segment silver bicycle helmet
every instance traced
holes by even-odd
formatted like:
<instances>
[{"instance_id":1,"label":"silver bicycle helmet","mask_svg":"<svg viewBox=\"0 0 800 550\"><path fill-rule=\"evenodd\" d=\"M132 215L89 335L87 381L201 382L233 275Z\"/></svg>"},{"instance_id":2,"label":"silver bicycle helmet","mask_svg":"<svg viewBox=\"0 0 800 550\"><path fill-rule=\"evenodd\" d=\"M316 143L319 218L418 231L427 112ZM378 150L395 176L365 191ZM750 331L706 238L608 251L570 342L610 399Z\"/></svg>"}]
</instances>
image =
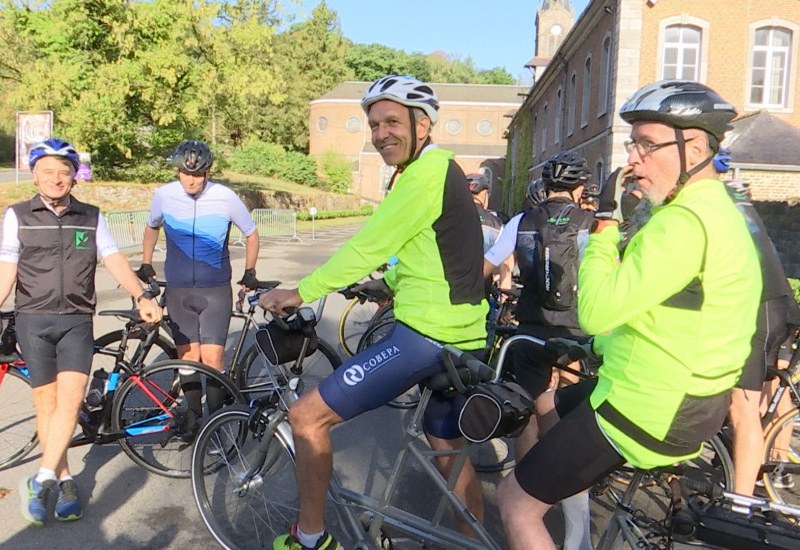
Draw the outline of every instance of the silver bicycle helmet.
<instances>
[{"instance_id":1,"label":"silver bicycle helmet","mask_svg":"<svg viewBox=\"0 0 800 550\"><path fill-rule=\"evenodd\" d=\"M361 102L362 109L368 114L370 106L379 101L387 99L409 107L416 107L422 109L430 120L432 125L436 123L438 118L439 101L436 93L431 86L410 76L389 75L378 80L370 86Z\"/></svg>"}]
</instances>

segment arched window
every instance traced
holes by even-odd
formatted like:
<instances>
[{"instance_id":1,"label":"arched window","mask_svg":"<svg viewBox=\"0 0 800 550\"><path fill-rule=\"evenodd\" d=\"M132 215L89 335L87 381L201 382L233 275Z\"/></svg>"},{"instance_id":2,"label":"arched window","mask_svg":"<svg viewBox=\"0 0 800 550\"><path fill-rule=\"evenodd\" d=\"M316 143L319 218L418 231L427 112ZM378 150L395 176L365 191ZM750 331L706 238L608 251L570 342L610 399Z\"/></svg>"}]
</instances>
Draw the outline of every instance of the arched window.
<instances>
[{"instance_id":1,"label":"arched window","mask_svg":"<svg viewBox=\"0 0 800 550\"><path fill-rule=\"evenodd\" d=\"M575 110L577 89L576 86L576 75L574 72L570 78L569 89L569 104L568 108L567 131L567 135L572 135L574 131L575 119Z\"/></svg>"},{"instance_id":2,"label":"arched window","mask_svg":"<svg viewBox=\"0 0 800 550\"><path fill-rule=\"evenodd\" d=\"M557 91L557 101L556 110L554 114L554 144L561 144L564 104L563 91L560 86Z\"/></svg>"},{"instance_id":3,"label":"arched window","mask_svg":"<svg viewBox=\"0 0 800 550\"><path fill-rule=\"evenodd\" d=\"M591 74L592 70L591 63L591 55L589 55L586 60L584 66L583 89L581 111L581 126L582 128L588 125L589 114L591 95Z\"/></svg>"},{"instance_id":4,"label":"arched window","mask_svg":"<svg viewBox=\"0 0 800 550\"><path fill-rule=\"evenodd\" d=\"M600 87L598 97L598 116L604 115L607 111L609 90L610 68L611 42L611 37L607 36L602 43L600 75Z\"/></svg>"}]
</instances>

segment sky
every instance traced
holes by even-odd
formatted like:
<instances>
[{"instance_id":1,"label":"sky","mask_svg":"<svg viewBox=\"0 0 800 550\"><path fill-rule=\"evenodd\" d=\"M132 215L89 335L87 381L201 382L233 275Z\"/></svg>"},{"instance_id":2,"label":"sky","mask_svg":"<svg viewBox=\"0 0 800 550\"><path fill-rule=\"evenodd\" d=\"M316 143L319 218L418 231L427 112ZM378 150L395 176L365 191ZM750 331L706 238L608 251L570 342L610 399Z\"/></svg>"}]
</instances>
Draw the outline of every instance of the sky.
<instances>
[{"instance_id":1,"label":"sky","mask_svg":"<svg viewBox=\"0 0 800 550\"><path fill-rule=\"evenodd\" d=\"M476 69L490 69L499 66L505 68L515 79L529 72L523 65L535 54L535 26L536 12L543 0L402 0L390 3L371 0L327 0L327 5L339 14L343 35L354 43L369 44L376 43L413 53L429 54L441 50L460 58L472 57ZM590 0L570 0L577 19ZM303 0L303 11L309 14L319 0Z\"/></svg>"}]
</instances>

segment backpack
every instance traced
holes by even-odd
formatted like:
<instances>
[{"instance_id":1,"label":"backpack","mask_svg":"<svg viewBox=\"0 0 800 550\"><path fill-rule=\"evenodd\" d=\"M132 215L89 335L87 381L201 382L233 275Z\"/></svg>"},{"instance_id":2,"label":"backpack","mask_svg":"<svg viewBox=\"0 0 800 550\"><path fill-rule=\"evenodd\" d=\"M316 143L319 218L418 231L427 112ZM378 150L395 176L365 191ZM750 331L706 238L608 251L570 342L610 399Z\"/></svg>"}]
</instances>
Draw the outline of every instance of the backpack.
<instances>
[{"instance_id":1,"label":"backpack","mask_svg":"<svg viewBox=\"0 0 800 550\"><path fill-rule=\"evenodd\" d=\"M578 269L583 250L588 242L588 235L594 219L592 214L579 209L573 202L564 206L555 217L548 218L546 207L533 208L526 214L537 231L523 232L521 227L518 236L518 256L522 270L526 271L524 283L525 287L533 291L537 302L545 309L557 311L566 311L577 307L578 287ZM521 248L523 253L519 254Z\"/></svg>"}]
</instances>

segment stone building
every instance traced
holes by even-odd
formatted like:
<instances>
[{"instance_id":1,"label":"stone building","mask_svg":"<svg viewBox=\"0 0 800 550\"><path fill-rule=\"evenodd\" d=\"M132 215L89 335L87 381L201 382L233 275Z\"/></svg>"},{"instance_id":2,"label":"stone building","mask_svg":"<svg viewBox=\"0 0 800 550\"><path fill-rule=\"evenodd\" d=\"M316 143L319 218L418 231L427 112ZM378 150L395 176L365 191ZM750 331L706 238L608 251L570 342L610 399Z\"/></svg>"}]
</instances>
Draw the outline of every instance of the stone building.
<instances>
[{"instance_id":1,"label":"stone building","mask_svg":"<svg viewBox=\"0 0 800 550\"><path fill-rule=\"evenodd\" d=\"M752 125L780 127L784 131L800 129L800 93L797 89L800 51L800 2L781 0L728 0L715 2L691 0L592 0L541 72L510 125L504 201L511 211L520 203L529 180L539 176L543 162L561 149L572 149L586 157L595 179L602 182L612 169L627 162L623 145L631 129L617 114L623 102L644 84L665 78L687 78L706 83L735 105L741 116L728 140L734 151L734 163L741 176L753 179L754 196L776 200L800 198L799 157L795 142L781 139L776 131L760 130L766 148L794 159L793 165L776 165L761 161L739 162L736 156L749 148L744 141L737 144L734 138ZM569 1L544 0L538 18L540 24L547 22L543 10L571 10ZM764 187L779 180L786 183L779 196ZM540 41L551 36L541 27L537 36ZM536 52L544 51L541 41Z\"/></svg>"},{"instance_id":2,"label":"stone building","mask_svg":"<svg viewBox=\"0 0 800 550\"><path fill-rule=\"evenodd\" d=\"M433 129L432 138L434 143L456 153L456 160L465 172L483 172L489 177L494 189L499 189L498 182L502 180L505 163L496 161L505 155L507 146L505 136L511 118L521 104L529 88L520 86L456 84L441 84L432 84L440 99L439 120ZM360 106L360 101L371 82L345 82L310 104L310 126L309 154L317 156L329 150L337 151L352 163L353 192L368 200L379 202L383 199L394 168L385 165L372 144L366 117ZM492 204L500 202L497 197Z\"/></svg>"}]
</instances>

